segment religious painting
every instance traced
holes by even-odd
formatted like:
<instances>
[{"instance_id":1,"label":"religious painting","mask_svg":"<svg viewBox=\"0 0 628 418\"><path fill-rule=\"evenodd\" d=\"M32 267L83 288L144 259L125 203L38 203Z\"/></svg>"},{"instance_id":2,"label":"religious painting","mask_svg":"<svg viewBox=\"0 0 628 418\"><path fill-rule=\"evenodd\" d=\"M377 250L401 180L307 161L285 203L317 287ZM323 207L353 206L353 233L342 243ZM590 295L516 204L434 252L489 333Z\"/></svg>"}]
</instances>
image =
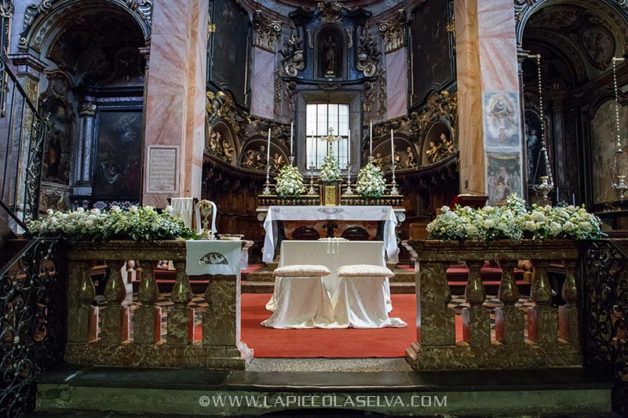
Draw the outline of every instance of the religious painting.
<instances>
[{"instance_id":1,"label":"religious painting","mask_svg":"<svg viewBox=\"0 0 628 418\"><path fill-rule=\"evenodd\" d=\"M430 126L427 132L423 145L422 164L426 165L435 163L451 155L455 152L455 148L452 130L451 130L450 126L442 121L437 121Z\"/></svg>"},{"instance_id":2,"label":"religious painting","mask_svg":"<svg viewBox=\"0 0 628 418\"><path fill-rule=\"evenodd\" d=\"M210 34L210 45L208 53L208 82L212 83L217 89L230 91L238 103L243 106L248 105L247 85L248 61L251 23L247 12L243 9L233 0L216 0L211 2L210 11L211 21L215 26L215 31Z\"/></svg>"},{"instance_id":3,"label":"religious painting","mask_svg":"<svg viewBox=\"0 0 628 418\"><path fill-rule=\"evenodd\" d=\"M616 182L616 174L628 175L628 156L626 152L619 156L617 173L614 172L614 160L617 147L616 118L615 109L616 103L613 99L603 103L596 112L591 123L591 146L593 187L594 203L598 204L617 201L617 196L612 187L613 182ZM620 106L620 136L624 142L628 136L628 106Z\"/></svg>"},{"instance_id":4,"label":"religious painting","mask_svg":"<svg viewBox=\"0 0 628 418\"><path fill-rule=\"evenodd\" d=\"M586 56L595 67L601 70L608 68L614 55L615 47L613 34L607 29L598 25L584 27L580 34L580 39Z\"/></svg>"},{"instance_id":5,"label":"religious painting","mask_svg":"<svg viewBox=\"0 0 628 418\"><path fill-rule=\"evenodd\" d=\"M412 84L411 107L419 106L424 103L431 90L439 91L455 80L455 59L453 51L453 38L447 27L452 19L452 6L450 1L429 1L423 3L414 10L410 25L411 43L411 70Z\"/></svg>"},{"instance_id":6,"label":"religious painting","mask_svg":"<svg viewBox=\"0 0 628 418\"><path fill-rule=\"evenodd\" d=\"M486 147L520 147L520 134L519 123L520 119L518 94L514 92L486 92L484 95L484 127L485 143Z\"/></svg>"},{"instance_id":7,"label":"religious painting","mask_svg":"<svg viewBox=\"0 0 628 418\"><path fill-rule=\"evenodd\" d=\"M541 151L542 146L541 145L541 119L536 110L526 108L524 116L525 120L524 124L525 128L525 140L527 156L527 181L529 185L540 183L539 176L546 175L546 170L544 167L545 161L543 153Z\"/></svg>"},{"instance_id":8,"label":"religious painting","mask_svg":"<svg viewBox=\"0 0 628 418\"><path fill-rule=\"evenodd\" d=\"M116 111L103 111L98 112L98 121L97 152L95 158L93 193L96 198L114 197L120 199L139 199L141 182L142 134L142 112L138 110Z\"/></svg>"},{"instance_id":9,"label":"religious painting","mask_svg":"<svg viewBox=\"0 0 628 418\"><path fill-rule=\"evenodd\" d=\"M500 205L504 203L506 199L510 194L515 193L522 196L520 161L520 153L488 153L487 155L487 189L489 198L488 205Z\"/></svg>"},{"instance_id":10,"label":"religious painting","mask_svg":"<svg viewBox=\"0 0 628 418\"><path fill-rule=\"evenodd\" d=\"M47 130L45 140L43 164L42 176L42 180L66 185L69 184L72 135L72 123L71 116L66 108L64 102L59 99L51 99L44 102L42 109L42 114L48 116Z\"/></svg>"}]
</instances>

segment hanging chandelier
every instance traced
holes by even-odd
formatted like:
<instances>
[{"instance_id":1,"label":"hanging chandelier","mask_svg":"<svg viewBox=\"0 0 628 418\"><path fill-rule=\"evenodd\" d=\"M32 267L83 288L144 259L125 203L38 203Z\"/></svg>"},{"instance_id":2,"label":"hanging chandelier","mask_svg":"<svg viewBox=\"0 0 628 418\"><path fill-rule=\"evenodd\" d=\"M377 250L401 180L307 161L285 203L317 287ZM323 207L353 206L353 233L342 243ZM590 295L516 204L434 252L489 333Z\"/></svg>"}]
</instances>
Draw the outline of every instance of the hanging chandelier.
<instances>
[{"instance_id":1,"label":"hanging chandelier","mask_svg":"<svg viewBox=\"0 0 628 418\"><path fill-rule=\"evenodd\" d=\"M541 144L540 152L544 159L546 175L539 178L541 184L536 184L532 185L532 188L544 203L549 203L548 195L554 187L554 182L550 163L547 148L545 121L542 78L541 63L541 54L531 55L530 58L536 58L538 88L539 102L540 122Z\"/></svg>"},{"instance_id":2,"label":"hanging chandelier","mask_svg":"<svg viewBox=\"0 0 628 418\"><path fill-rule=\"evenodd\" d=\"M616 192L618 200L623 203L628 186L626 183L626 175L620 173L620 161L623 154L623 143L621 135L620 110L619 91L617 79L617 61L624 61L624 58L619 58L613 57L612 61L613 79L613 83L615 99L615 117L616 139L616 147L613 164L613 181L611 186Z\"/></svg>"}]
</instances>

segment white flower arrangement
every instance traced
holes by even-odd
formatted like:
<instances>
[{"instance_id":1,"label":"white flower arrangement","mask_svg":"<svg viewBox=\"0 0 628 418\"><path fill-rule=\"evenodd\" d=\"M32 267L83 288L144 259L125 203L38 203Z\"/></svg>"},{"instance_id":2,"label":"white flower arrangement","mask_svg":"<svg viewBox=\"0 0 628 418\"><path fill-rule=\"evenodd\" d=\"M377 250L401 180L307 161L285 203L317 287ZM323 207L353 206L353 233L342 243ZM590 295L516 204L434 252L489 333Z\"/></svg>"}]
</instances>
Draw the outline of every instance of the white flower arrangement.
<instances>
[{"instance_id":1,"label":"white flower arrangement","mask_svg":"<svg viewBox=\"0 0 628 418\"><path fill-rule=\"evenodd\" d=\"M453 211L449 207L444 206L435 220L428 225L427 229L430 239L453 240L491 241L501 239L516 241L526 238L533 239L558 239L562 238L579 240L590 239L598 239L603 235L599 218L587 212L583 207L569 206L552 207L548 206L540 207L534 204L530 210L526 210L525 202L514 194L508 197L504 206L498 207L489 206L478 209L456 206Z\"/></svg>"},{"instance_id":2,"label":"white flower arrangement","mask_svg":"<svg viewBox=\"0 0 628 418\"><path fill-rule=\"evenodd\" d=\"M183 222L179 217L172 214L172 208L167 208L163 212L159 212L150 206L139 207L131 206L127 211L114 204L109 211L102 211L95 209L87 211L82 208L72 211L54 211L49 209L45 218L28 222L28 226L32 234L39 236L57 236L73 241L83 240L96 241L105 241L113 239L128 239L140 241L164 240L182 238L191 238L195 235L190 229L185 227Z\"/></svg>"},{"instance_id":3,"label":"white flower arrangement","mask_svg":"<svg viewBox=\"0 0 628 418\"><path fill-rule=\"evenodd\" d=\"M304 190L303 179L302 175L296 167L289 164L286 164L281 167L276 180L276 191L278 195L283 197L292 196L298 196L302 194Z\"/></svg>"},{"instance_id":4,"label":"white flower arrangement","mask_svg":"<svg viewBox=\"0 0 628 418\"><path fill-rule=\"evenodd\" d=\"M321 182L326 184L337 183L341 180L341 174L338 159L334 155L332 151L330 150L325 157L320 173L320 178Z\"/></svg>"},{"instance_id":5,"label":"white flower arrangement","mask_svg":"<svg viewBox=\"0 0 628 418\"><path fill-rule=\"evenodd\" d=\"M358 173L357 185L356 189L358 194L364 197L379 197L385 193L386 185L383 173L379 167L375 166L372 162L368 162L365 166L360 169Z\"/></svg>"}]
</instances>

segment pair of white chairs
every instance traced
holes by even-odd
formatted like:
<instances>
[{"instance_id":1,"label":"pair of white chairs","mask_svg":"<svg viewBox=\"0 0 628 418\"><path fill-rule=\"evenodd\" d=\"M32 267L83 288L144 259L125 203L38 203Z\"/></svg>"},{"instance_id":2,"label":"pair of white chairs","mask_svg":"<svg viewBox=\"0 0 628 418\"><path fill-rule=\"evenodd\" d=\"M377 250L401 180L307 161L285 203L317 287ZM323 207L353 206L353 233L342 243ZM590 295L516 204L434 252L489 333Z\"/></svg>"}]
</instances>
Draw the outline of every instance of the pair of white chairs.
<instances>
[{"instance_id":1,"label":"pair of white chairs","mask_svg":"<svg viewBox=\"0 0 628 418\"><path fill-rule=\"evenodd\" d=\"M337 268L336 273L340 281L339 285L334 295L330 295L323 283L323 277L330 275L331 271L324 265L306 265L300 264L280 267L274 271L275 276L281 278L276 283L274 312L270 318L262 322L264 326L281 329L292 328L366 328L405 327L406 323L400 319L389 317L390 305L388 298L388 279L395 274L385 266L362 264L345 265Z\"/></svg>"}]
</instances>

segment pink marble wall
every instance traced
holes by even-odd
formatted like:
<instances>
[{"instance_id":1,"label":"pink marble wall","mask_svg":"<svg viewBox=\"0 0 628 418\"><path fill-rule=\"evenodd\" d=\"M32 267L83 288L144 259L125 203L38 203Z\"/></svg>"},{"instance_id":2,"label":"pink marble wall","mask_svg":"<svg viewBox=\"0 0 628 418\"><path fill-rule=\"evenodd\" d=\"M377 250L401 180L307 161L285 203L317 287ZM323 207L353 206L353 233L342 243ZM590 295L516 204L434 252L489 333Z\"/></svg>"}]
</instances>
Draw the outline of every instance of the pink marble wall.
<instances>
[{"instance_id":1,"label":"pink marble wall","mask_svg":"<svg viewBox=\"0 0 628 418\"><path fill-rule=\"evenodd\" d=\"M492 117L489 108L484 108L483 100L497 94L509 96L514 95L517 106L513 111L518 113L519 91L518 64L515 25L514 8L511 0L456 0L454 4L455 9L459 127L459 145L461 157L461 192L487 193L487 174L486 153L491 147L486 146L485 137L488 133L484 126ZM490 151L508 153L521 152L520 137L518 143L510 143L508 147L500 147ZM517 126L515 130L520 132L521 119L517 116L513 121ZM521 191L521 183L514 187L517 191Z\"/></svg>"},{"instance_id":2,"label":"pink marble wall","mask_svg":"<svg viewBox=\"0 0 628 418\"><path fill-rule=\"evenodd\" d=\"M407 48L402 48L386 55L387 97L387 115L389 119L407 115L408 99L408 81L407 58Z\"/></svg>"},{"instance_id":3,"label":"pink marble wall","mask_svg":"<svg viewBox=\"0 0 628 418\"><path fill-rule=\"evenodd\" d=\"M251 85L252 89L251 104L251 114L271 119L274 117L274 81L275 59L275 54L259 48L254 47L252 51L252 74Z\"/></svg>"},{"instance_id":4,"label":"pink marble wall","mask_svg":"<svg viewBox=\"0 0 628 418\"><path fill-rule=\"evenodd\" d=\"M168 197L179 196L200 197L204 133L205 79L205 60L207 44L207 32L206 25L209 0L179 0L175 2L164 0L155 0L154 5L149 69L147 80L145 111L145 150L150 145L176 145L180 147L179 176L179 189L177 193L146 193L146 172L144 176L143 196L142 200L145 205L166 206Z\"/></svg>"}]
</instances>

